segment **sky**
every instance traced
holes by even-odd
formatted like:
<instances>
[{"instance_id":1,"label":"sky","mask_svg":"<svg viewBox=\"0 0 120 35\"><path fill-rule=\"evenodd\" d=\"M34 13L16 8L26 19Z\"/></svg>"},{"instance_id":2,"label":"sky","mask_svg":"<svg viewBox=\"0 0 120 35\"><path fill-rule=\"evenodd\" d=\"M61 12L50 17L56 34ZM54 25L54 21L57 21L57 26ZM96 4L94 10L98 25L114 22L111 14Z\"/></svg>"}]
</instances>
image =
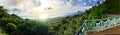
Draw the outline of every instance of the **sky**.
<instances>
[{"instance_id":1,"label":"sky","mask_svg":"<svg viewBox=\"0 0 120 35\"><path fill-rule=\"evenodd\" d=\"M0 6L4 6L5 9L7 9L9 14L15 14L23 18L35 19L40 18L40 19L51 18L59 17L68 15L76 13L79 11L84 12L86 10L87 10L93 6L98 5L98 4L103 2L105 0L0 0Z\"/></svg>"}]
</instances>

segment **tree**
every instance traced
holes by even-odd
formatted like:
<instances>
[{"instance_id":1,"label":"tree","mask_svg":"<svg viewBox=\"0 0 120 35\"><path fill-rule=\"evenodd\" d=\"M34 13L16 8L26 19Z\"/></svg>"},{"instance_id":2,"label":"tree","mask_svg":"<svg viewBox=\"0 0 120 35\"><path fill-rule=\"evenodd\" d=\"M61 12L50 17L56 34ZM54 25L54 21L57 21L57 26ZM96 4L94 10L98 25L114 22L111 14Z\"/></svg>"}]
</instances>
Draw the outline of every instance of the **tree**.
<instances>
[{"instance_id":1,"label":"tree","mask_svg":"<svg viewBox=\"0 0 120 35\"><path fill-rule=\"evenodd\" d=\"M17 28L15 24L11 23L9 23L5 25L8 33L10 33L14 31L16 31Z\"/></svg>"},{"instance_id":2,"label":"tree","mask_svg":"<svg viewBox=\"0 0 120 35\"><path fill-rule=\"evenodd\" d=\"M0 18L7 17L9 17L9 15L6 11L8 10L4 9L3 10L3 6L0 6Z\"/></svg>"},{"instance_id":3,"label":"tree","mask_svg":"<svg viewBox=\"0 0 120 35\"><path fill-rule=\"evenodd\" d=\"M17 34L13 34L16 35L47 35L48 31L48 26L46 26L46 25L35 22L31 21L27 21L29 22L26 22L22 24L19 25L17 31L18 29Z\"/></svg>"}]
</instances>

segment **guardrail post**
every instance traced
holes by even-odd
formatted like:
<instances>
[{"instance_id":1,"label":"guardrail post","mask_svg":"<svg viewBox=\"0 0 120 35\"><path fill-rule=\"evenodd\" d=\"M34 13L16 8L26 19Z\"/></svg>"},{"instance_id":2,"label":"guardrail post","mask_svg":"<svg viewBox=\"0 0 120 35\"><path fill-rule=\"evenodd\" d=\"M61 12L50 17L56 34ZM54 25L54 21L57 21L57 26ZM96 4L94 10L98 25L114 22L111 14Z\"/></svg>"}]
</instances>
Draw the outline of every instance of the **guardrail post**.
<instances>
[{"instance_id":1,"label":"guardrail post","mask_svg":"<svg viewBox=\"0 0 120 35\"><path fill-rule=\"evenodd\" d=\"M117 26L117 25L120 21L120 17L115 17L113 18L108 18L104 19L92 20L85 20L84 22L77 33L75 34L78 35L86 35L86 31L93 30L98 32L101 31L105 30L112 27L113 26ZM89 25L91 25L91 28L88 28L87 26L89 22L93 22ZM96 21L100 21L101 22L96 22ZM104 21L105 20L107 21Z\"/></svg>"}]
</instances>

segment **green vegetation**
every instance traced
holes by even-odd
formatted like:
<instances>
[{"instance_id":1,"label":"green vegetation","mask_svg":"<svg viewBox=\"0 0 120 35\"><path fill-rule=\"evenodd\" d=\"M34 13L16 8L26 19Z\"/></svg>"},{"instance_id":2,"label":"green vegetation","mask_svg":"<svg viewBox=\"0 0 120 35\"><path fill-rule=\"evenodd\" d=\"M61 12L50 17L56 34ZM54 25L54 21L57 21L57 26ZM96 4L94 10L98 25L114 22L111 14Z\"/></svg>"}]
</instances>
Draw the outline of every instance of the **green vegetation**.
<instances>
[{"instance_id":1,"label":"green vegetation","mask_svg":"<svg viewBox=\"0 0 120 35\"><path fill-rule=\"evenodd\" d=\"M75 35L75 34L78 30L84 21L85 20L90 20L99 19L106 18L106 14L120 14L120 0L106 0L105 2L97 6L92 7L92 8L88 10L87 9L85 13L76 15L71 17L71 15L69 18L69 16L65 18L62 20L60 20L49 24L53 24L55 25L50 27L53 27L53 35L55 34L56 35ZM57 23L57 24L56 25L56 23Z\"/></svg>"},{"instance_id":2,"label":"green vegetation","mask_svg":"<svg viewBox=\"0 0 120 35\"><path fill-rule=\"evenodd\" d=\"M0 33L4 35L8 35L6 34L13 35L48 35L47 32L48 34L48 30L49 26L45 24L41 23L43 22L31 20L27 19L23 19L19 17L14 14L9 14L5 11L7 11L5 8L4 10L2 6L0 6Z\"/></svg>"},{"instance_id":3,"label":"green vegetation","mask_svg":"<svg viewBox=\"0 0 120 35\"><path fill-rule=\"evenodd\" d=\"M2 6L0 6L0 33L4 34L8 35L6 34L13 35L75 35L76 31L77 32L84 21L85 20L92 20L97 19L106 18L106 14L120 14L120 0L106 0L106 1L98 6L95 6L88 10L87 9L85 13L72 16L68 16L64 17L60 20L55 21L51 21L43 23L44 22L40 21L42 22L28 19L23 19L19 17L14 14L9 14L5 11L7 11L5 8L4 10Z\"/></svg>"}]
</instances>

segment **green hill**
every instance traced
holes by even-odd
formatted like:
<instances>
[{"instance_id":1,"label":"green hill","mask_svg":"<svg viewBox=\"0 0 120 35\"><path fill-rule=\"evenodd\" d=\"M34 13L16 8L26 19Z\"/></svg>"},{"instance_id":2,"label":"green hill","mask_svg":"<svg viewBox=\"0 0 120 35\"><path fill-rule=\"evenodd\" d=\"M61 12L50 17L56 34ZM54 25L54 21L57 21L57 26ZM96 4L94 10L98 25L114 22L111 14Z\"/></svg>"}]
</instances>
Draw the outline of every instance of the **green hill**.
<instances>
[{"instance_id":1,"label":"green hill","mask_svg":"<svg viewBox=\"0 0 120 35\"><path fill-rule=\"evenodd\" d=\"M85 20L90 20L99 19L106 18L106 16L104 15L109 14L120 14L120 0L106 0L105 2L97 6L93 6L91 9L87 10L86 11L85 13L72 16L67 16L63 18L60 20L55 21L51 21L44 23L40 22L42 21L38 21L27 19L23 19L14 14L8 14L6 9L2 9L4 8L1 6L0 7L0 33L4 34L8 35L6 34L13 35L75 35L76 31L77 32L84 21Z\"/></svg>"},{"instance_id":2,"label":"green hill","mask_svg":"<svg viewBox=\"0 0 120 35\"><path fill-rule=\"evenodd\" d=\"M106 16L104 15L109 14L120 14L120 0L107 0L101 4L97 6L93 6L91 9L87 10L86 11L85 13L76 15L71 17L67 17L62 20L61 20L54 22L48 23L51 24L52 29L52 33L54 33L51 35L55 35L53 34L58 35L75 35L75 34L78 30L84 21L85 20L90 20L99 19L106 18Z\"/></svg>"},{"instance_id":3,"label":"green hill","mask_svg":"<svg viewBox=\"0 0 120 35\"><path fill-rule=\"evenodd\" d=\"M47 35L48 33L48 27L49 29L48 25L41 23L43 22L37 21L36 21L28 19L23 19L14 14L8 14L6 9L4 9L1 5L0 7L0 32L1 34L0 35L2 34L5 35Z\"/></svg>"}]
</instances>

